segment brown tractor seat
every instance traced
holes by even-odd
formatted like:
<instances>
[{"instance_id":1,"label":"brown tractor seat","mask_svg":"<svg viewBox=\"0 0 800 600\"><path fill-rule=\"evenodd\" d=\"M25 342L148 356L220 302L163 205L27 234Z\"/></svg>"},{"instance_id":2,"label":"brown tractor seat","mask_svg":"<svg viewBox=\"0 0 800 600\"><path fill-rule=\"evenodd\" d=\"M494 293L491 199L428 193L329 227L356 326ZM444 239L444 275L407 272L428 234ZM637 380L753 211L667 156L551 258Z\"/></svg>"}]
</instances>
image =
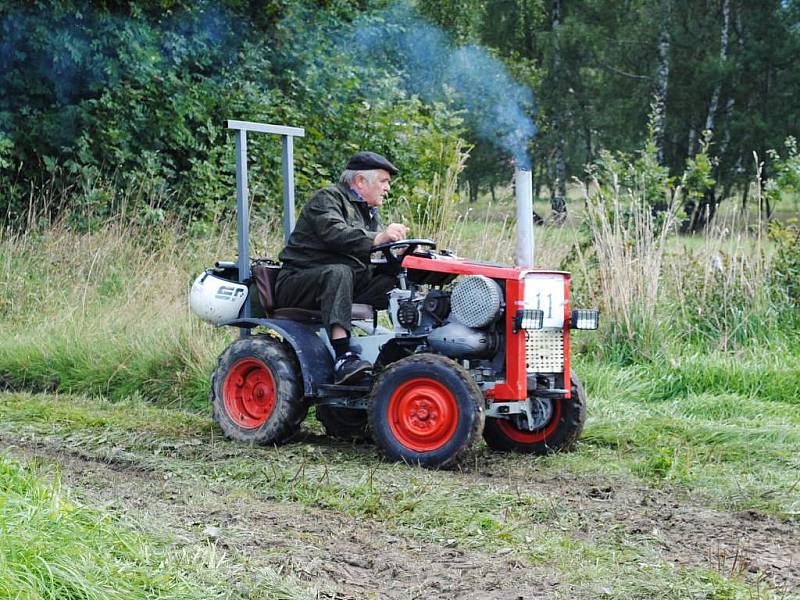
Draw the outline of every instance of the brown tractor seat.
<instances>
[{"instance_id":1,"label":"brown tractor seat","mask_svg":"<svg viewBox=\"0 0 800 600\"><path fill-rule=\"evenodd\" d=\"M255 279L259 298L267 318L278 318L311 322L322 322L322 316L320 311L294 307L275 308L275 288L277 279L281 266L276 264L258 263L252 267L252 274ZM351 320L362 320L375 321L376 315L374 308L370 305L353 303L352 307Z\"/></svg>"}]
</instances>

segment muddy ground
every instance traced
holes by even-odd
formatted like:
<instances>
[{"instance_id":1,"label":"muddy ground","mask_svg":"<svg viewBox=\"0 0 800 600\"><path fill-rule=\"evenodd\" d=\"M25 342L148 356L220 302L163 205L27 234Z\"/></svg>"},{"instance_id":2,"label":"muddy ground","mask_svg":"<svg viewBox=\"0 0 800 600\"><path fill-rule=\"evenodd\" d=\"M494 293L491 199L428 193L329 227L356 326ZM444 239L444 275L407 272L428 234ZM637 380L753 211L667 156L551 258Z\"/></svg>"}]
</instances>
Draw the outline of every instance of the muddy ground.
<instances>
[{"instance_id":1,"label":"muddy ground","mask_svg":"<svg viewBox=\"0 0 800 600\"><path fill-rule=\"evenodd\" d=\"M24 460L36 459L61 465L61 483L86 504L128 517L154 531L188 546L208 539L233 555L247 557L247 568L257 570L267 566L295 579L324 598L438 598L525 599L586 596L586 589L576 591L559 581L556 571L544 565L534 566L512 552L489 553L430 543L390 530L382 523L291 503L272 502L235 489L210 489L189 478L145 470L133 463L106 462L65 446L57 439L17 438L5 432L0 437L0 452ZM586 539L648 540L665 562L708 567L726 576L737 572L749 579L767 584L780 596L800 593L800 525L751 512L727 513L695 506L674 491L652 489L632 482L525 471L523 476L511 470L488 473L479 466L461 475L474 485L487 484L534 490L548 498L554 509L575 514L573 536Z\"/></svg>"}]
</instances>

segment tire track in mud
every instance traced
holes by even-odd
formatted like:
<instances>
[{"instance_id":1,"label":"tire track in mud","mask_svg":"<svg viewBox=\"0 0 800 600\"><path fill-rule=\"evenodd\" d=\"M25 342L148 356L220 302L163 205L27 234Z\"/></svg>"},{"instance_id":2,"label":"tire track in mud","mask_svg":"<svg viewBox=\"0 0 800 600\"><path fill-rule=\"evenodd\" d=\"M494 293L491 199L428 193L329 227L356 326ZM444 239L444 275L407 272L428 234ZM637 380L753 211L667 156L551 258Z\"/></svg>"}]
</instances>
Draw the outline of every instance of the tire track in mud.
<instances>
[{"instance_id":1,"label":"tire track in mud","mask_svg":"<svg viewBox=\"0 0 800 600\"><path fill-rule=\"evenodd\" d=\"M0 432L0 450L26 458L37 458L62 464L63 481L89 504L132 515L138 523L163 521L160 529L189 543L203 543L210 538L227 551L247 557L249 563L268 566L320 590L321 597L362 598L372 595L383 598L512 598L593 597L590 589L560 583L554 570L517 560L513 553L491 553L427 542L367 518L352 517L337 512L259 498L255 492L216 483L212 488L200 479L159 472L134 460L98 457L54 437L37 438ZM764 581L780 594L800 591L800 525L749 511L730 513L705 508L667 488L657 489L619 478L556 473L512 466L509 459L492 453L491 458L479 456L472 467L454 475L474 485L542 498L551 508L554 526L566 527L572 537L585 542L634 546L655 554L664 563L708 568L726 576L742 575L751 581Z\"/></svg>"},{"instance_id":2,"label":"tire track in mud","mask_svg":"<svg viewBox=\"0 0 800 600\"><path fill-rule=\"evenodd\" d=\"M574 515L574 535L588 541L605 540L612 536L618 538L620 543L647 543L658 551L661 560L677 564L705 566L726 575L742 574L752 578L764 579L780 592L800 593L800 523L786 521L753 511L726 512L707 508L674 490L654 488L613 477L575 475L565 472L554 474L535 471L524 473L499 466L499 461L492 461L492 465L480 465L468 476L472 481L517 493L541 494L550 500L552 510Z\"/></svg>"},{"instance_id":3,"label":"tire track in mud","mask_svg":"<svg viewBox=\"0 0 800 600\"><path fill-rule=\"evenodd\" d=\"M0 435L0 452L23 461L38 460L59 465L62 483L84 504L132 520L145 530L187 546L205 544L212 541L233 556L242 556L248 570L266 566L311 588L317 588L320 597L340 600L371 598L403 599L410 598L519 599L530 600L571 595L568 586L560 585L554 573L519 562L512 557L489 554L426 542L383 528L381 524L335 512L267 501L242 490L205 487L200 481L153 472L129 462L108 462L87 456L73 448L63 447L53 440L14 439L4 433Z\"/></svg>"}]
</instances>

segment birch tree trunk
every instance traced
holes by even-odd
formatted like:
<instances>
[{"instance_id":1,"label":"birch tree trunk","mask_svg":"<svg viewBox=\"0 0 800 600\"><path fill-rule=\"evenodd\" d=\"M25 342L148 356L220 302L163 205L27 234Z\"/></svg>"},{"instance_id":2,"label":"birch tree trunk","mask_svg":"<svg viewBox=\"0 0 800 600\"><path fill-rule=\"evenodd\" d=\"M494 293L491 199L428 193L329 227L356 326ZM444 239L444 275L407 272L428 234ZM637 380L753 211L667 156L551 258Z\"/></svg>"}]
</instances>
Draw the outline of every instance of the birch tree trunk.
<instances>
[{"instance_id":1,"label":"birch tree trunk","mask_svg":"<svg viewBox=\"0 0 800 600\"><path fill-rule=\"evenodd\" d=\"M722 15L723 19L720 40L720 51L719 55L720 65L724 66L727 60L728 51L731 5L729 0L723 0L722 5ZM713 132L715 125L722 85L722 77L719 77L715 85L710 102L704 129Z\"/></svg>"},{"instance_id":2,"label":"birch tree trunk","mask_svg":"<svg viewBox=\"0 0 800 600\"><path fill-rule=\"evenodd\" d=\"M660 31L658 47L658 60L655 84L655 94L653 122L654 129L653 133L657 154L657 159L660 164L664 164L665 160L664 146L666 113L666 106L670 65L669 59L671 40L670 32L671 0L661 0L660 5Z\"/></svg>"},{"instance_id":3,"label":"birch tree trunk","mask_svg":"<svg viewBox=\"0 0 800 600\"><path fill-rule=\"evenodd\" d=\"M692 218L691 231L698 232L705 228L714 218L718 204L716 184L706 191ZM724 67L727 60L729 38L731 5L730 0L722 0L722 22L720 38L720 50L719 55L720 67ZM718 77L714 87L708 109L703 135L705 138L706 132L713 133L715 127L723 80L723 77ZM714 179L719 177L718 169Z\"/></svg>"},{"instance_id":4,"label":"birch tree trunk","mask_svg":"<svg viewBox=\"0 0 800 600\"><path fill-rule=\"evenodd\" d=\"M555 220L562 221L566 216L566 171L565 144L560 107L553 116L554 154L554 186L551 190L551 207L553 211ZM552 11L552 28L554 44L552 69L555 81L561 81L561 54L559 37L560 33L561 7L561 0L553 0ZM560 91L560 85L556 88Z\"/></svg>"}]
</instances>

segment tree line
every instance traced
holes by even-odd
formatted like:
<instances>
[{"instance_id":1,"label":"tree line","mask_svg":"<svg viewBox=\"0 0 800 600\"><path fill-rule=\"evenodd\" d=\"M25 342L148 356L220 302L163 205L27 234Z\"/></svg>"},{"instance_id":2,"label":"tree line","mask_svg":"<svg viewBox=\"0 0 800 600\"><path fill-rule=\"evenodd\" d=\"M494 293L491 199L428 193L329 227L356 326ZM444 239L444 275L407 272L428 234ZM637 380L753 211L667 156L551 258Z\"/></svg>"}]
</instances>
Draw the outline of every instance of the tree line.
<instances>
[{"instance_id":1,"label":"tree line","mask_svg":"<svg viewBox=\"0 0 800 600\"><path fill-rule=\"evenodd\" d=\"M452 158L452 149L460 136L473 144L465 175L474 194L508 180L513 160L507 143L520 119L535 122L538 133L525 138L538 190L549 190L554 215L564 214L567 182L608 153L633 156L650 142L655 162L675 176L700 155L708 161L701 195L696 196L694 225L699 227L720 201L744 186L755 172L753 152L762 160L798 133L800 4L794 0L433 0L406 4L377 0L235 0L190 2L183 0L74 2L70 0L7 1L0 8L0 183L5 223L23 223L35 197L52 198L42 212L57 213L76 205L101 216L137 199L150 214L182 213L201 223L215 220L230 209L234 159L223 124L228 117L305 126L308 135L296 147L298 197L302 198L323 182L333 179L349 153L365 146L387 154L404 167L395 195L423 207L435 176ZM280 196L278 141L253 139L254 202L278 205ZM455 56L449 62L429 55L430 49ZM534 91L533 100L518 92L517 84ZM491 106L512 98L510 106L493 112ZM486 121L497 123L497 132L487 134Z\"/></svg>"},{"instance_id":2,"label":"tree line","mask_svg":"<svg viewBox=\"0 0 800 600\"><path fill-rule=\"evenodd\" d=\"M566 181L579 174L604 151L632 153L643 147L649 134L654 138L657 160L675 176L700 152L706 151L712 163L711 183L697 206L694 226L701 226L703 214L713 214L718 202L756 175L753 153L765 161L769 149L782 148L787 137L797 135L800 124L800 68L796 60L800 46L800 4L792 0L641 0L619 2L611 0L436 0L420 4L424 13L463 42L486 44L504 57L516 74L537 92L540 132L535 141L539 181L551 189L553 211L563 211ZM474 181L481 182L481 172L473 172ZM760 175L767 179L770 165Z\"/></svg>"}]
</instances>

